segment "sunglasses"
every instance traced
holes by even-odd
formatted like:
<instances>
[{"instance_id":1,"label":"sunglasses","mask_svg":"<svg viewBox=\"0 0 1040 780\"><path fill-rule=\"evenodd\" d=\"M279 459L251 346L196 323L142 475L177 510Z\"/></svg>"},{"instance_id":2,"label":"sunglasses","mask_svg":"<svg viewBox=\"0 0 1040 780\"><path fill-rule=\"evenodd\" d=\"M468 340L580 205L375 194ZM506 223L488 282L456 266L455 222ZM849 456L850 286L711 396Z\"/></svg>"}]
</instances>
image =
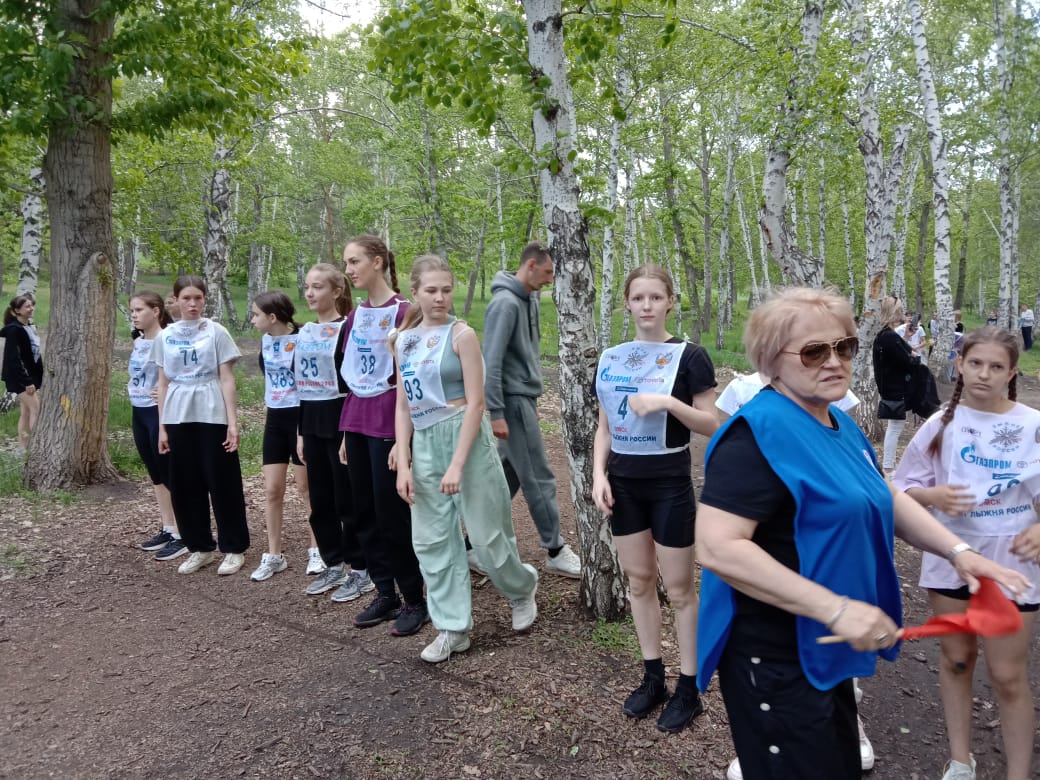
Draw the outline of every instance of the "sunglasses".
<instances>
[{"instance_id":1,"label":"sunglasses","mask_svg":"<svg viewBox=\"0 0 1040 780\"><path fill-rule=\"evenodd\" d=\"M795 354L799 356L803 365L807 368L818 368L829 360L832 352L836 354L839 359L847 362L852 360L857 354L859 350L859 341L857 337L851 336L829 342L815 342L807 344L796 352L784 350L780 351L785 354Z\"/></svg>"}]
</instances>

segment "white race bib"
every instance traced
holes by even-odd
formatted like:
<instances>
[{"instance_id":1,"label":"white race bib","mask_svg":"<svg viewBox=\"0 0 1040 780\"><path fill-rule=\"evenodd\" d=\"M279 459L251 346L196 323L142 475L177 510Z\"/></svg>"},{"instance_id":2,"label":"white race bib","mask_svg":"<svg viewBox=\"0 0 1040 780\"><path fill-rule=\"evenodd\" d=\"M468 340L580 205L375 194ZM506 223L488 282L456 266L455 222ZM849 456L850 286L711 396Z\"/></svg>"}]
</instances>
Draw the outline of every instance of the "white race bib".
<instances>
[{"instance_id":1,"label":"white race bib","mask_svg":"<svg viewBox=\"0 0 1040 780\"><path fill-rule=\"evenodd\" d=\"M132 406L139 408L155 407L158 401L152 397L151 391L157 386L159 370L157 364L152 361L153 340L140 337L134 341L129 360L129 381L127 386L129 399Z\"/></svg>"},{"instance_id":2,"label":"white race bib","mask_svg":"<svg viewBox=\"0 0 1040 780\"><path fill-rule=\"evenodd\" d=\"M261 351L265 373L265 405L269 408L292 408L300 405L293 368L293 360L296 353L297 334L290 334L277 337L265 334L262 339Z\"/></svg>"},{"instance_id":3,"label":"white race bib","mask_svg":"<svg viewBox=\"0 0 1040 780\"><path fill-rule=\"evenodd\" d=\"M380 395L392 389L391 379L394 371L394 360L388 346L388 334L394 329L400 301L394 301L391 305L380 307L359 307L355 312L352 325L347 341L343 362L339 373L350 388L352 393L360 397L371 397Z\"/></svg>"},{"instance_id":4,"label":"white race bib","mask_svg":"<svg viewBox=\"0 0 1040 780\"><path fill-rule=\"evenodd\" d=\"M640 416L631 411L628 406L629 398L638 393L671 395L685 343L669 343L633 341L606 350L601 357L597 373L596 391L607 418L611 435L611 450L617 454L656 455L684 450L687 446L668 448L666 444L668 412L662 411Z\"/></svg>"},{"instance_id":5,"label":"white race bib","mask_svg":"<svg viewBox=\"0 0 1040 780\"><path fill-rule=\"evenodd\" d=\"M441 362L445 348L450 350L451 330L456 320L443 326L411 329L402 332L398 339L398 358L401 374L402 387L408 400L410 416L415 429L420 430L458 414L460 409L446 403L441 375Z\"/></svg>"},{"instance_id":6,"label":"white race bib","mask_svg":"<svg viewBox=\"0 0 1040 780\"><path fill-rule=\"evenodd\" d=\"M297 335L295 354L294 372L297 391L301 401L312 401L327 400L341 397L335 363L335 349L342 323L341 321L305 324Z\"/></svg>"},{"instance_id":7,"label":"white race bib","mask_svg":"<svg viewBox=\"0 0 1040 780\"><path fill-rule=\"evenodd\" d=\"M218 367L213 327L207 318L196 321L180 321L165 328L160 336L163 350L163 369L170 383L193 384L201 384L215 380L218 375Z\"/></svg>"}]
</instances>

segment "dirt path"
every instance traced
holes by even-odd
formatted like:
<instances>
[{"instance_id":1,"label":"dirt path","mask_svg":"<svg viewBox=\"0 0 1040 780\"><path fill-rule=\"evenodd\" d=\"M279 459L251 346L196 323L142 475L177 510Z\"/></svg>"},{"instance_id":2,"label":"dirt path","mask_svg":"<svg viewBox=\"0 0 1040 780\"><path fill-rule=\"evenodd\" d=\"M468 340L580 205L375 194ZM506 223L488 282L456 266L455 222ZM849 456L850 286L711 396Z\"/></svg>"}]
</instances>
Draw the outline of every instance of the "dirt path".
<instances>
[{"instance_id":1,"label":"dirt path","mask_svg":"<svg viewBox=\"0 0 1040 780\"><path fill-rule=\"evenodd\" d=\"M155 528L147 485L127 484L94 491L69 506L12 500L0 512L0 778L110 777L461 778L721 778L733 750L717 685L707 694L708 712L682 735L660 736L651 720L633 723L620 715L620 703L640 674L628 629L599 629L580 615L574 582L543 575L536 628L524 637L511 632L508 606L485 580L476 577L474 649L434 668L417 659L434 630L397 640L383 627L361 631L351 627L350 619L368 600L341 605L303 595L304 519L295 496L288 501L286 549L292 554L290 570L262 584L247 580L264 544L261 482L251 478L246 486L253 546L242 574L218 579L214 566L188 578L131 546ZM927 641L905 648L897 664L881 663L877 677L864 681L863 716L879 757L872 778L939 779L946 750L937 686L937 643ZM975 750L982 778L1000 777L1000 743L991 691L977 682ZM928 607L916 586L917 555L899 547L908 623L925 619ZM537 538L521 499L514 506L522 558L540 564ZM556 473L567 474L558 432L548 438ZM1035 382L1028 381L1021 398L1034 406L1040 401ZM564 528L575 547L573 516L565 508ZM560 507L569 506L568 485L560 480ZM674 674L675 649L669 643L667 660ZM553 402L548 398L543 411L551 418Z\"/></svg>"}]
</instances>

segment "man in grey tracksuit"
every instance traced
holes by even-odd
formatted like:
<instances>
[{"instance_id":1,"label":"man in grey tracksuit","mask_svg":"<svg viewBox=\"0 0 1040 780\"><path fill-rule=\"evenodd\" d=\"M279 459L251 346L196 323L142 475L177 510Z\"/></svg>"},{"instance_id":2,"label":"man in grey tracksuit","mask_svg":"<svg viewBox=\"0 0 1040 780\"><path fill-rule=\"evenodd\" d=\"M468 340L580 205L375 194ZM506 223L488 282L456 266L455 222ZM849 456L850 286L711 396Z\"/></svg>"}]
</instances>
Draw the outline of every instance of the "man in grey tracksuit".
<instances>
[{"instance_id":1,"label":"man in grey tracksuit","mask_svg":"<svg viewBox=\"0 0 1040 780\"><path fill-rule=\"evenodd\" d=\"M553 260L545 245L536 241L528 244L521 254L520 265L516 273L499 272L492 281L492 296L486 310L483 351L486 369L485 398L494 435L499 439L499 451L512 496L522 488L543 547L547 550L545 570L568 577L580 577L580 561L561 536L555 477L548 463L536 409L537 399L543 392L539 348L539 289L553 282Z\"/></svg>"}]
</instances>

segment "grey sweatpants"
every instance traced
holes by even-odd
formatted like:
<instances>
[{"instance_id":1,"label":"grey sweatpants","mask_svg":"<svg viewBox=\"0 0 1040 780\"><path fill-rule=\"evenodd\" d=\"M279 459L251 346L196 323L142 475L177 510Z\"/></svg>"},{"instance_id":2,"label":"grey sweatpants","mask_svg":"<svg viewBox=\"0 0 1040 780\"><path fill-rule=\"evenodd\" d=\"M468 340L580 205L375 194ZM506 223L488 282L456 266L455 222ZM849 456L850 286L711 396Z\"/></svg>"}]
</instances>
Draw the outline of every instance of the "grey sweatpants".
<instances>
[{"instance_id":1,"label":"grey sweatpants","mask_svg":"<svg viewBox=\"0 0 1040 780\"><path fill-rule=\"evenodd\" d=\"M562 547L565 543L560 532L560 519L556 493L556 483L555 476L548 462L537 415L536 398L516 395L505 395L504 418L509 428L509 439L498 440L498 448L511 496L522 488L533 520L539 532L541 548L552 549Z\"/></svg>"}]
</instances>

